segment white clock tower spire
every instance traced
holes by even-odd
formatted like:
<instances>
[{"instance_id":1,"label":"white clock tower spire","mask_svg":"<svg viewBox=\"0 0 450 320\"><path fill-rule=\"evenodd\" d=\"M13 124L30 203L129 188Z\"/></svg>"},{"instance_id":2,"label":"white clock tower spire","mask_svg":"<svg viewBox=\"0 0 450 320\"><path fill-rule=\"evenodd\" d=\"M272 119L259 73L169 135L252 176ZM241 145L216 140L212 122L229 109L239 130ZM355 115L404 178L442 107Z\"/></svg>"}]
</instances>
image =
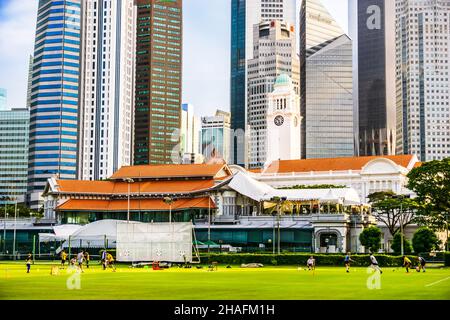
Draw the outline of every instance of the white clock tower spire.
<instances>
[{"instance_id":1,"label":"white clock tower spire","mask_svg":"<svg viewBox=\"0 0 450 320\"><path fill-rule=\"evenodd\" d=\"M300 127L301 118L300 113L300 97L295 93L294 86L290 77L285 74L281 74L277 79L274 86L274 91L268 95L269 103L267 114L267 163L278 160L285 160L300 159L301 141L300 136L301 132Z\"/></svg>"}]
</instances>

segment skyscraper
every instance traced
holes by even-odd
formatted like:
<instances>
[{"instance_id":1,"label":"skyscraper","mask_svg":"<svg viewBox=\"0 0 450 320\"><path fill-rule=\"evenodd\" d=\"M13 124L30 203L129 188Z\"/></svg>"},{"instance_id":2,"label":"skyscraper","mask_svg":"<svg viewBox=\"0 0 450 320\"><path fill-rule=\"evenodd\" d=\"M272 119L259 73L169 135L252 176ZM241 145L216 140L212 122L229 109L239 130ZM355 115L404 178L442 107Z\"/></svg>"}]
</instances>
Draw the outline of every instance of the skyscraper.
<instances>
[{"instance_id":1,"label":"skyscraper","mask_svg":"<svg viewBox=\"0 0 450 320\"><path fill-rule=\"evenodd\" d=\"M207 163L216 160L223 160L227 163L230 156L230 113L219 110L217 110L215 116L209 117L201 117L201 151Z\"/></svg>"},{"instance_id":2,"label":"skyscraper","mask_svg":"<svg viewBox=\"0 0 450 320\"><path fill-rule=\"evenodd\" d=\"M28 179L28 201L32 208L38 208L41 194L48 178L55 175L62 179L75 179L77 172L78 134L79 91L80 59L80 30L81 0L62 1L46 0L39 0L33 66L33 73L31 93Z\"/></svg>"},{"instance_id":3,"label":"skyscraper","mask_svg":"<svg viewBox=\"0 0 450 320\"><path fill-rule=\"evenodd\" d=\"M316 47L310 48L311 53L306 62L306 109L302 116L307 118L305 135L306 134L305 158L325 158L348 157L354 156L355 143L354 134L353 90L352 65L352 42L346 34Z\"/></svg>"},{"instance_id":4,"label":"skyscraper","mask_svg":"<svg viewBox=\"0 0 450 320\"><path fill-rule=\"evenodd\" d=\"M182 104L181 119L181 133L180 131L181 139L181 154L187 153L194 154L199 153L200 148L200 144L199 139L201 128L200 118L195 116L194 111L194 105L186 103Z\"/></svg>"},{"instance_id":5,"label":"skyscraper","mask_svg":"<svg viewBox=\"0 0 450 320\"><path fill-rule=\"evenodd\" d=\"M86 0L83 4L83 23L82 69L80 109L79 147L78 162L78 178L84 180L98 180L108 178L122 166L131 164L132 148L134 89L135 23L135 9L133 0Z\"/></svg>"},{"instance_id":6,"label":"skyscraper","mask_svg":"<svg viewBox=\"0 0 450 320\"><path fill-rule=\"evenodd\" d=\"M134 151L134 164L157 164L173 162L173 157L179 157L179 138L181 111L182 61L182 0L137 0L136 69Z\"/></svg>"},{"instance_id":7,"label":"skyscraper","mask_svg":"<svg viewBox=\"0 0 450 320\"><path fill-rule=\"evenodd\" d=\"M232 0L231 5L231 72L230 95L231 126L232 136L232 155L231 162L240 165L245 165L247 156L246 155L247 150L245 141L247 98L247 61L253 58L253 31L254 25L264 21L283 21L296 26L296 0Z\"/></svg>"},{"instance_id":8,"label":"skyscraper","mask_svg":"<svg viewBox=\"0 0 450 320\"><path fill-rule=\"evenodd\" d=\"M395 107L396 103L395 80L395 2L390 0L349 0L349 24L350 36L353 42L354 64L353 68L354 86L354 101L355 121L358 144L357 150L360 156L385 155L395 155L396 133L395 119L396 115Z\"/></svg>"},{"instance_id":9,"label":"skyscraper","mask_svg":"<svg viewBox=\"0 0 450 320\"><path fill-rule=\"evenodd\" d=\"M0 204L18 202L20 203L25 201L25 196L27 192L28 149L29 131L29 122L30 118L28 109L13 109L5 111L0 111L0 178Z\"/></svg>"},{"instance_id":10,"label":"skyscraper","mask_svg":"<svg viewBox=\"0 0 450 320\"><path fill-rule=\"evenodd\" d=\"M308 121L307 114L307 98L308 94L314 94L314 92L308 92L307 87L308 78L307 71L308 57L336 39L344 34L344 32L322 4L319 0L302 0L300 12L300 80L301 113L302 117L301 128L301 135L302 141L301 145L302 151L302 158L307 158L306 150L308 134L306 134Z\"/></svg>"},{"instance_id":11,"label":"skyscraper","mask_svg":"<svg viewBox=\"0 0 450 320\"><path fill-rule=\"evenodd\" d=\"M248 76L247 121L249 129L249 159L248 164L250 168L262 167L266 161L267 133L268 135L266 118L269 102L269 95L274 89L275 80L282 74L288 75L292 81L295 93L299 95L299 84L300 80L299 67L299 60L296 51L296 35L294 26L277 20L254 25L254 55L252 59L248 61Z\"/></svg>"},{"instance_id":12,"label":"skyscraper","mask_svg":"<svg viewBox=\"0 0 450 320\"><path fill-rule=\"evenodd\" d=\"M397 154L414 154L422 161L438 160L450 156L450 81L449 77L450 45L450 2L446 0L432 0L428 1L416 0L396 0L396 32L397 82Z\"/></svg>"}]
</instances>

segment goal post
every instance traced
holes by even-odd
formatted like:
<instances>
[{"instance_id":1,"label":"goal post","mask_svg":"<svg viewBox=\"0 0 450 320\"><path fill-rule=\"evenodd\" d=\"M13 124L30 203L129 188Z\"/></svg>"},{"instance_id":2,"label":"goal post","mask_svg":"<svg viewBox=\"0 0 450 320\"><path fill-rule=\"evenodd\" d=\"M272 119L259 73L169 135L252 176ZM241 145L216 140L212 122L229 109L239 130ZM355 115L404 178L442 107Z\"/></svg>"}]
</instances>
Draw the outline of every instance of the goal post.
<instances>
[{"instance_id":1,"label":"goal post","mask_svg":"<svg viewBox=\"0 0 450 320\"><path fill-rule=\"evenodd\" d=\"M153 223L127 222L120 222L117 226L116 260L120 262L141 262L160 261L181 263L186 262L192 262L192 238L193 226L192 222Z\"/></svg>"}]
</instances>

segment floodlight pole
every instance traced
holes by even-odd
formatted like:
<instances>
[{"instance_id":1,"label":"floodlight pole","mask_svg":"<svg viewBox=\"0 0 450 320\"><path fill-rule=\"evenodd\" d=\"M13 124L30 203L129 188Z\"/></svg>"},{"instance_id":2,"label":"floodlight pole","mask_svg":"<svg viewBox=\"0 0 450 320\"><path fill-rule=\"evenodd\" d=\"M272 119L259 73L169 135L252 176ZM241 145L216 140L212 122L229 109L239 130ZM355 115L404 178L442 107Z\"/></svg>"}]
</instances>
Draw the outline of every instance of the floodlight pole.
<instances>
[{"instance_id":1,"label":"floodlight pole","mask_svg":"<svg viewBox=\"0 0 450 320\"><path fill-rule=\"evenodd\" d=\"M400 199L400 216L399 221L400 221L401 243L401 254L403 257L404 253L404 236L403 231L404 233L403 226L403 200L406 198L410 198L410 195L408 194L405 194L401 195L396 195L392 197L395 198Z\"/></svg>"},{"instance_id":2,"label":"floodlight pole","mask_svg":"<svg viewBox=\"0 0 450 320\"><path fill-rule=\"evenodd\" d=\"M169 224L173 223L172 222L172 204L174 200L174 199L168 196L169 197L165 197L163 201L167 204L169 204Z\"/></svg>"},{"instance_id":3,"label":"floodlight pole","mask_svg":"<svg viewBox=\"0 0 450 320\"><path fill-rule=\"evenodd\" d=\"M211 235L211 218L210 201L210 196L208 193L208 254L210 253L210 249Z\"/></svg>"},{"instance_id":4,"label":"floodlight pole","mask_svg":"<svg viewBox=\"0 0 450 320\"><path fill-rule=\"evenodd\" d=\"M280 211L279 213L280 207L278 206L277 223L277 232L278 230L277 239L277 252L279 256L280 254L280 247L281 243L280 238Z\"/></svg>"},{"instance_id":5,"label":"floodlight pole","mask_svg":"<svg viewBox=\"0 0 450 320\"><path fill-rule=\"evenodd\" d=\"M15 205L15 214L14 227L13 244L13 250L14 260L16 260L15 250L16 240L16 229L17 225L16 227L17 221L17 200L16 198Z\"/></svg>"},{"instance_id":6,"label":"floodlight pole","mask_svg":"<svg viewBox=\"0 0 450 320\"><path fill-rule=\"evenodd\" d=\"M404 253L404 248L403 237L404 239L403 230L403 209L402 205L403 201L403 198L400 198L401 203L400 204L400 219L401 237L401 254L403 257Z\"/></svg>"},{"instance_id":7,"label":"floodlight pole","mask_svg":"<svg viewBox=\"0 0 450 320\"><path fill-rule=\"evenodd\" d=\"M274 215L273 228L273 239L272 243L273 249L273 255L275 255L275 217Z\"/></svg>"},{"instance_id":8,"label":"floodlight pole","mask_svg":"<svg viewBox=\"0 0 450 320\"><path fill-rule=\"evenodd\" d=\"M5 212L4 227L4 231L3 235L4 233L3 240L3 253L6 253L6 227L7 211L7 202L5 199Z\"/></svg>"},{"instance_id":9,"label":"floodlight pole","mask_svg":"<svg viewBox=\"0 0 450 320\"><path fill-rule=\"evenodd\" d=\"M130 221L130 192L131 194L130 188L132 182L133 184L134 180L131 178L124 178L123 181L128 183L128 195L127 212L127 223L131 222Z\"/></svg>"},{"instance_id":10,"label":"floodlight pole","mask_svg":"<svg viewBox=\"0 0 450 320\"><path fill-rule=\"evenodd\" d=\"M128 183L128 195L127 210L127 223L129 223L130 217L130 183Z\"/></svg>"},{"instance_id":11,"label":"floodlight pole","mask_svg":"<svg viewBox=\"0 0 450 320\"><path fill-rule=\"evenodd\" d=\"M449 239L449 235L448 220L449 213L446 213L446 227L447 231L446 244L446 252L450 251L449 250L448 243Z\"/></svg>"}]
</instances>

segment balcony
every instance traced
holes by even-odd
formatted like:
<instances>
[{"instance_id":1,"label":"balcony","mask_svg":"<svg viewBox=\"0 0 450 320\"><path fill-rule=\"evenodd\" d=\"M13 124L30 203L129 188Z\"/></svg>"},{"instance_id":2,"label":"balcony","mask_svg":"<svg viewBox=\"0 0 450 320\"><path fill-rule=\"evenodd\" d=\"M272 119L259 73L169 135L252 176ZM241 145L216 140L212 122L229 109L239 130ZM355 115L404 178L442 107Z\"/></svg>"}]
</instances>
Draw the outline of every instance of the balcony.
<instances>
[{"instance_id":1,"label":"balcony","mask_svg":"<svg viewBox=\"0 0 450 320\"><path fill-rule=\"evenodd\" d=\"M349 223L351 222L350 215L345 213L343 214L328 214L322 213L320 214L312 214L311 217L311 222L316 223Z\"/></svg>"}]
</instances>

